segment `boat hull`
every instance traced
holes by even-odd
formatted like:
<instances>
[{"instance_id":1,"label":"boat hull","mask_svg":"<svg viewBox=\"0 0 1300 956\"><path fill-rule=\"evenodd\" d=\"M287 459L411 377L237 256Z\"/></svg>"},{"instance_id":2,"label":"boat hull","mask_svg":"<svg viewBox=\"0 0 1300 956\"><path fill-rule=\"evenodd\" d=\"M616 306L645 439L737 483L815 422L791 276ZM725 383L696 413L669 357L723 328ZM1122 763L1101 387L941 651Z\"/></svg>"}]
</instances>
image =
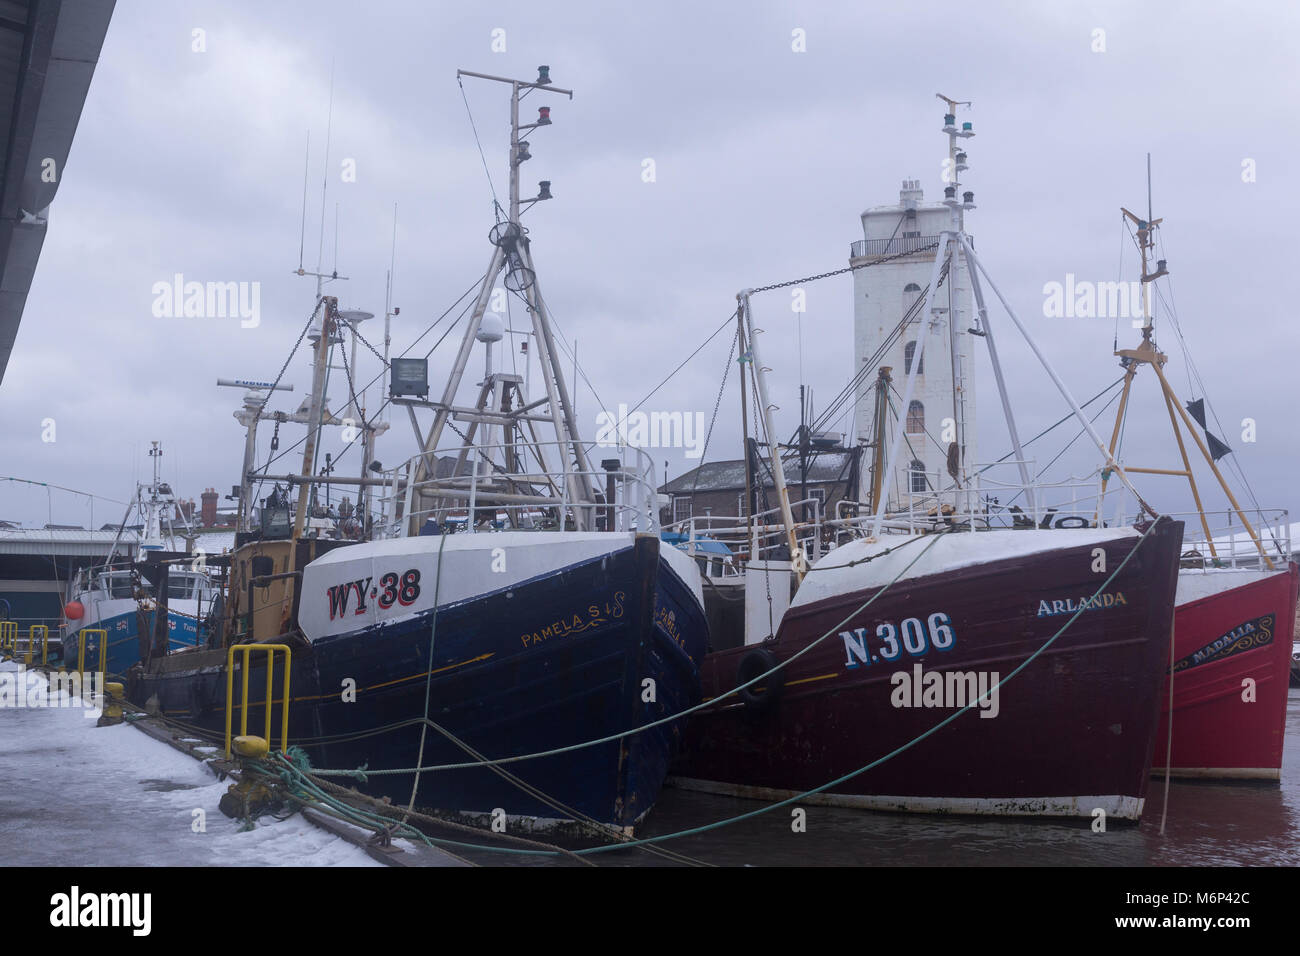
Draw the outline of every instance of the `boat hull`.
<instances>
[{"instance_id":1,"label":"boat hull","mask_svg":"<svg viewBox=\"0 0 1300 956\"><path fill-rule=\"evenodd\" d=\"M1172 680L1167 680L1161 695L1161 718L1156 738L1154 770L1162 774L1167 765L1175 776L1280 780L1292 646L1291 634L1296 612L1300 567L1292 563L1280 571L1193 571L1180 573L1179 603L1176 609ZM1170 682L1172 686L1172 751L1169 747Z\"/></svg>"},{"instance_id":2,"label":"boat hull","mask_svg":"<svg viewBox=\"0 0 1300 956\"><path fill-rule=\"evenodd\" d=\"M470 750L494 758L548 751L623 732L684 709L699 700L699 670L707 635L698 595L660 555L656 537L627 536L603 554L510 584L438 603L435 634L433 610L313 638L310 648L294 651L289 741L303 746L315 767L393 769L473 761ZM680 720L620 740L501 767L535 793L483 766L421 774L414 805L473 817L500 811L541 828L585 817L623 828L632 827L654 804L682 736ZM163 714L207 730L225 732L225 664L174 671L183 654L139 680L131 692L143 701L154 695ZM368 793L405 805L412 797L413 774L371 776L360 786ZM249 732L262 733L265 671L260 661L250 668ZM447 589L453 592L454 563L487 558L486 552L447 554ZM316 599L316 577L305 577L303 603ZM412 539L436 556L438 539ZM425 573L421 586L431 595L436 575ZM345 549L352 564L364 545ZM427 693L429 728L421 735Z\"/></svg>"},{"instance_id":3,"label":"boat hull","mask_svg":"<svg viewBox=\"0 0 1300 956\"><path fill-rule=\"evenodd\" d=\"M695 715L672 781L684 786L769 800L826 788L800 802L905 811L1011 815L1087 816L1100 808L1113 818L1137 819L1144 804L1158 712L1156 697L1168 652L1181 524L1162 521L1093 606L1087 607L1059 638L993 696L991 688L1048 642L1106 577L1095 572L1095 547L1103 546L1111 570L1131 550L1137 537L1090 543L1073 532L1076 545L960 567L899 581L863 612L854 613L878 588L853 589L788 610L773 641L709 654L703 670L704 696L714 698L739 684L740 662L758 647L782 662L829 631L831 636L786 667L785 686L773 703L726 698ZM985 699L914 745L907 747L987 689Z\"/></svg>"},{"instance_id":4,"label":"boat hull","mask_svg":"<svg viewBox=\"0 0 1300 956\"><path fill-rule=\"evenodd\" d=\"M103 667L108 675L121 678L141 659L141 626L147 635L151 635L154 625L156 611L151 608L138 611L131 601L131 609L113 614L92 624L87 623L61 638L62 658L66 665L74 666L78 663L81 644L85 644L85 666L88 671L98 669L100 663L99 636L83 634L85 630L104 629L107 633L107 652ZM169 612L169 654L195 646L197 619L191 615Z\"/></svg>"}]
</instances>

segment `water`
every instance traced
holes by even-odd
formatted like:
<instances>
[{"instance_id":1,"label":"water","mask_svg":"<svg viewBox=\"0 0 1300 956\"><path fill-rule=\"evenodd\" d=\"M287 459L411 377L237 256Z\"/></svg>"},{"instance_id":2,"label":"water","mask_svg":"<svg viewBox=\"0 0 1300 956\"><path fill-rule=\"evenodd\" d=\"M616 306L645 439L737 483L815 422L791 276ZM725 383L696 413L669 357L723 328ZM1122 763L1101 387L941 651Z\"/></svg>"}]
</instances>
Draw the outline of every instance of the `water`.
<instances>
[{"instance_id":1,"label":"water","mask_svg":"<svg viewBox=\"0 0 1300 956\"><path fill-rule=\"evenodd\" d=\"M806 832L793 832L790 806L733 825L666 842L662 847L707 863L725 866L1121 866L1300 865L1300 690L1290 690L1281 784L1174 781L1170 784L1166 833L1159 834L1164 782L1153 777L1142 822L1139 826L1110 824L1104 833L1093 832L1090 820L989 819L882 813L813 806L806 807ZM764 804L757 802L669 788L637 835L653 837L754 811ZM596 855L593 860L602 865L642 866L670 865L674 862L640 850ZM464 855L487 865L557 865L554 860L478 852Z\"/></svg>"}]
</instances>

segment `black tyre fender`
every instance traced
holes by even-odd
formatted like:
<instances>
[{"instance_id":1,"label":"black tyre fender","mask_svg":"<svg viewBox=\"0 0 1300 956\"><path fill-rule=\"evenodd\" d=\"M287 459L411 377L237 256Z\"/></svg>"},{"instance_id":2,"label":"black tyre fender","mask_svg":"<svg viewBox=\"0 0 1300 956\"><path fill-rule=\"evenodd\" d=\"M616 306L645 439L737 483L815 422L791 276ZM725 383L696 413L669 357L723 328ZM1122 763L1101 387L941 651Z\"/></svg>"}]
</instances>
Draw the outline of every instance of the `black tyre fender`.
<instances>
[{"instance_id":1,"label":"black tyre fender","mask_svg":"<svg viewBox=\"0 0 1300 956\"><path fill-rule=\"evenodd\" d=\"M1053 527L1060 529L1077 529L1088 528L1093 526L1092 522L1082 516L1063 516L1055 520Z\"/></svg>"},{"instance_id":2,"label":"black tyre fender","mask_svg":"<svg viewBox=\"0 0 1300 956\"><path fill-rule=\"evenodd\" d=\"M751 685L740 690L738 695L746 706L756 712L765 712L776 706L782 695L785 685L785 676L783 670L770 675L763 683ZM756 648L742 656L737 669L737 684L743 684L775 668L778 662L774 655L766 649Z\"/></svg>"}]
</instances>

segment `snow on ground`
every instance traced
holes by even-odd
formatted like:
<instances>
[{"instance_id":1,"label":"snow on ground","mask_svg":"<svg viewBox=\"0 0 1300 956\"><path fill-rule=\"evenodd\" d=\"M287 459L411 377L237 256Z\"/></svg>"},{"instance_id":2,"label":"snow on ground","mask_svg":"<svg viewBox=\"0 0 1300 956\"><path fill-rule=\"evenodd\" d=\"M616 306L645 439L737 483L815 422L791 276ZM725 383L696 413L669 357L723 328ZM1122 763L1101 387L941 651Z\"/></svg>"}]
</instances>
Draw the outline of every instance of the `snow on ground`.
<instances>
[{"instance_id":1,"label":"snow on ground","mask_svg":"<svg viewBox=\"0 0 1300 956\"><path fill-rule=\"evenodd\" d=\"M77 707L0 707L0 865L119 866L381 866L356 846L315 827L296 814L283 822L263 816L253 831L239 832L242 822L224 817L217 804L231 781L219 782L203 764L126 724L100 728L86 709ZM206 832L194 832L195 809L204 810ZM16 664L4 662L0 671L17 672ZM45 684L44 677L28 673L28 680Z\"/></svg>"}]
</instances>

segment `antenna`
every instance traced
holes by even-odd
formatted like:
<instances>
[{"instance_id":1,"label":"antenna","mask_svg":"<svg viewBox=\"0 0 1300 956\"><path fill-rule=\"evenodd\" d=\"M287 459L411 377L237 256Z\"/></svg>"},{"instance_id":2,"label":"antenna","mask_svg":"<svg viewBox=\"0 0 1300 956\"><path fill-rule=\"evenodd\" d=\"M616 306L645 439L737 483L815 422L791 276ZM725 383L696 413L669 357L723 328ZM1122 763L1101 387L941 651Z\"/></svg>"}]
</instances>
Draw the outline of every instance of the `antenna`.
<instances>
[{"instance_id":1,"label":"antenna","mask_svg":"<svg viewBox=\"0 0 1300 956\"><path fill-rule=\"evenodd\" d=\"M387 274L386 281L384 356L385 368L388 364L390 341L390 319L395 313L392 307L392 291L393 275L395 271L395 259L397 224L397 211L398 205L395 201L393 209L393 219L390 255L390 267Z\"/></svg>"},{"instance_id":2,"label":"antenna","mask_svg":"<svg viewBox=\"0 0 1300 956\"><path fill-rule=\"evenodd\" d=\"M303 270L303 263L305 240L305 223L308 183L310 146L310 129L307 133L304 166L304 180L300 234L299 272Z\"/></svg>"},{"instance_id":3,"label":"antenna","mask_svg":"<svg viewBox=\"0 0 1300 956\"><path fill-rule=\"evenodd\" d=\"M329 169L329 152L332 135L332 118L335 68L333 59L331 63L330 89L327 125L327 133L322 180L322 194L318 248L318 257L316 269L317 277L317 298L319 299L322 288L322 278L320 274L323 260L323 243L325 223L324 218L325 214Z\"/></svg>"},{"instance_id":4,"label":"antenna","mask_svg":"<svg viewBox=\"0 0 1300 956\"><path fill-rule=\"evenodd\" d=\"M1151 155L1148 151L1147 156L1147 170L1148 204L1148 221L1153 220L1152 192L1151 161Z\"/></svg>"},{"instance_id":5,"label":"antenna","mask_svg":"<svg viewBox=\"0 0 1300 956\"><path fill-rule=\"evenodd\" d=\"M1165 259L1156 260L1156 268L1154 272L1148 271L1150 257L1155 251L1155 231L1163 220L1153 218L1151 175L1151 155L1147 153L1148 218L1144 221L1122 206L1121 213L1136 226L1137 243L1141 258L1141 275L1143 306L1142 323L1140 327L1143 332L1144 341L1150 340L1154 329L1154 311L1150 283L1156 279L1168 274Z\"/></svg>"},{"instance_id":6,"label":"antenna","mask_svg":"<svg viewBox=\"0 0 1300 956\"><path fill-rule=\"evenodd\" d=\"M300 238L300 259L298 268L293 272L300 276L312 276L317 279L316 294L318 307L322 295L324 282L349 278L338 274L338 206L336 202L335 223L335 260L332 272L328 274L322 272L325 219L329 172L329 154L332 137L332 122L334 87L334 61L331 61L331 69L327 129L323 170L317 264L314 272L308 272L303 265L303 242ZM305 238L305 220L309 159L309 151L305 161L304 176L302 234ZM308 147L311 139L308 132Z\"/></svg>"}]
</instances>

